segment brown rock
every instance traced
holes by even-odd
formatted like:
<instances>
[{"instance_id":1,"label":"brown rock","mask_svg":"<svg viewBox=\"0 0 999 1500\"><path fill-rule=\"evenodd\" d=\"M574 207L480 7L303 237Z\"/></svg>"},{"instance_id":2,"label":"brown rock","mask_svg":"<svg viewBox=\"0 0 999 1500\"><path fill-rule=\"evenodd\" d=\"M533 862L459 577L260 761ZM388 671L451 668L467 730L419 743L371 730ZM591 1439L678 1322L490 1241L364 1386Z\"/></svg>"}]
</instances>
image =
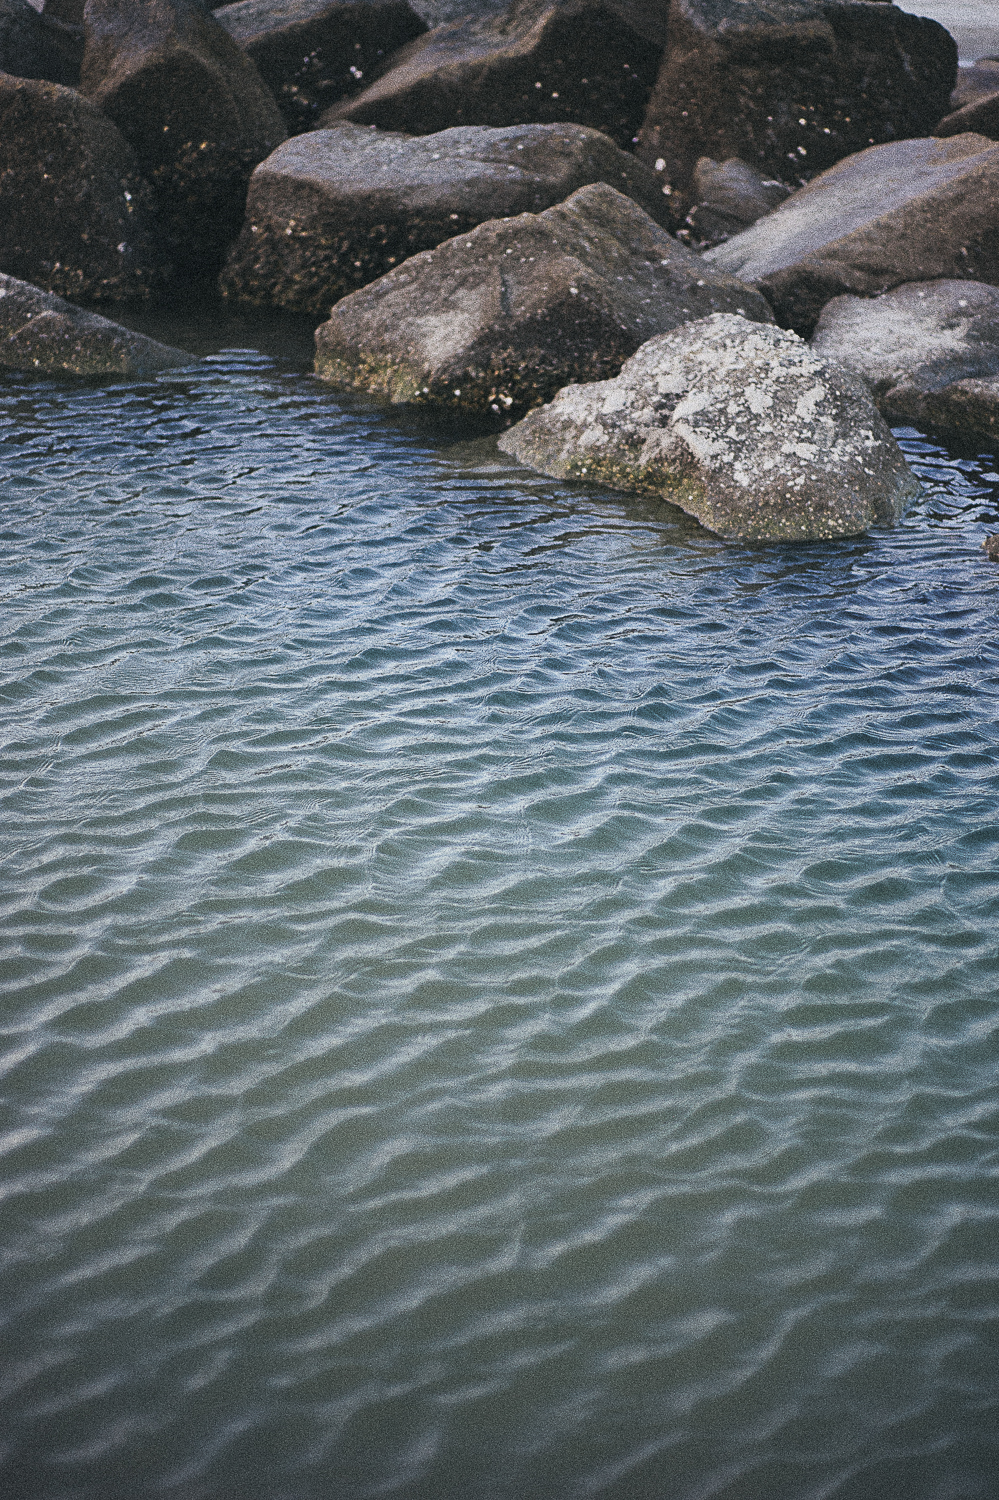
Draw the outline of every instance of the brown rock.
<instances>
[{"instance_id":1,"label":"brown rock","mask_svg":"<svg viewBox=\"0 0 999 1500\"><path fill-rule=\"evenodd\" d=\"M999 562L999 535L993 535L985 538L982 545L988 559L993 562Z\"/></svg>"},{"instance_id":2,"label":"brown rock","mask_svg":"<svg viewBox=\"0 0 999 1500\"><path fill-rule=\"evenodd\" d=\"M84 376L143 377L161 369L180 367L194 362L192 355L159 343L92 312L82 310L23 281L0 274L0 367L49 374L71 374Z\"/></svg>"},{"instance_id":3,"label":"brown rock","mask_svg":"<svg viewBox=\"0 0 999 1500\"><path fill-rule=\"evenodd\" d=\"M999 141L999 90L992 94L980 97L948 115L938 123L933 132L935 136L944 138L968 132L973 132Z\"/></svg>"}]
</instances>

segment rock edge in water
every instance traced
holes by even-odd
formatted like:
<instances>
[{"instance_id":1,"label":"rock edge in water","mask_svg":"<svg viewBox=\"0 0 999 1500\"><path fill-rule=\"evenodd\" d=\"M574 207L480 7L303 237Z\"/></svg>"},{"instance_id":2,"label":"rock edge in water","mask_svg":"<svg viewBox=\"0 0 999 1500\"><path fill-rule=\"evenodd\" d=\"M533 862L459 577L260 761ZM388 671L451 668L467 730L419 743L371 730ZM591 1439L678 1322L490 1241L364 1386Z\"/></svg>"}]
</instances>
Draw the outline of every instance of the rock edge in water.
<instances>
[{"instance_id":1,"label":"rock edge in water","mask_svg":"<svg viewBox=\"0 0 999 1500\"><path fill-rule=\"evenodd\" d=\"M196 357L132 331L104 317L69 304L62 299L14 277L0 274L0 368L21 370L36 373L133 378L196 363Z\"/></svg>"}]
</instances>

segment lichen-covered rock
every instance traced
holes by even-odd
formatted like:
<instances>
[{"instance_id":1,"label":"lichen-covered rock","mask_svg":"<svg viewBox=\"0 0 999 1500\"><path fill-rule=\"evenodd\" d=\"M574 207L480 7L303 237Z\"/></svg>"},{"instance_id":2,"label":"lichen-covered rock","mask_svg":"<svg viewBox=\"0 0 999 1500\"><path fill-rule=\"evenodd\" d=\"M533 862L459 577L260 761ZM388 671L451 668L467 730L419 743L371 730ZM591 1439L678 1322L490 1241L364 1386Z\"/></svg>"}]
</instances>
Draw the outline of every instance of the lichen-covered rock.
<instances>
[{"instance_id":1,"label":"lichen-covered rock","mask_svg":"<svg viewBox=\"0 0 999 1500\"><path fill-rule=\"evenodd\" d=\"M548 405L531 413L500 438L500 448L543 473L656 495L681 507L715 532L732 539L797 541L857 534L874 524L894 522L919 488L862 381L846 370L819 357L796 334L729 315L714 315L646 342L613 380L566 388Z\"/></svg>"},{"instance_id":2,"label":"lichen-covered rock","mask_svg":"<svg viewBox=\"0 0 999 1500\"><path fill-rule=\"evenodd\" d=\"M276 305L325 317L336 300L379 277L410 256L470 230L487 219L544 211L589 182L604 181L630 196L655 218L662 217L664 201L655 174L594 129L569 124L502 127L460 127L419 138L343 124L290 139L256 169L250 183L245 224L219 281L224 294L260 305Z\"/></svg>"},{"instance_id":3,"label":"lichen-covered rock","mask_svg":"<svg viewBox=\"0 0 999 1500\"><path fill-rule=\"evenodd\" d=\"M717 244L744 230L785 201L791 191L779 180L765 178L762 173L735 157L721 163L702 157L696 164L692 187L693 207L679 232L679 237L699 248Z\"/></svg>"},{"instance_id":4,"label":"lichen-covered rock","mask_svg":"<svg viewBox=\"0 0 999 1500\"><path fill-rule=\"evenodd\" d=\"M87 0L81 90L113 120L134 150L159 202L161 226L178 272L191 276L218 271L225 252L242 223L247 183L254 167L287 136L276 102L244 51L198 0Z\"/></svg>"},{"instance_id":5,"label":"lichen-covered rock","mask_svg":"<svg viewBox=\"0 0 999 1500\"><path fill-rule=\"evenodd\" d=\"M956 45L942 26L891 5L854 0L671 0L668 46L641 131L638 154L650 164L661 159L666 180L681 197L688 198L695 162L704 155L720 161L735 155L771 177L796 186L868 144L927 134L947 110L957 71Z\"/></svg>"},{"instance_id":6,"label":"lichen-covered rock","mask_svg":"<svg viewBox=\"0 0 999 1500\"><path fill-rule=\"evenodd\" d=\"M773 305L779 322L810 335L823 305L845 292L874 297L901 283L947 277L999 283L999 145L981 136L967 134L945 140L928 138L872 147L835 165L744 232L704 254L707 262L757 286Z\"/></svg>"},{"instance_id":7,"label":"lichen-covered rock","mask_svg":"<svg viewBox=\"0 0 999 1500\"><path fill-rule=\"evenodd\" d=\"M159 370L184 366L194 362L192 355L157 342L90 311L86 311L21 280L0 273L0 367L47 374L70 374L93 377L144 377Z\"/></svg>"},{"instance_id":8,"label":"lichen-covered rock","mask_svg":"<svg viewBox=\"0 0 999 1500\"><path fill-rule=\"evenodd\" d=\"M621 146L630 146L641 122L665 42L666 5L663 0L517 0L500 16L469 16L438 27L400 50L370 87L319 117L322 125L339 118L420 135L459 125L575 122L597 128Z\"/></svg>"},{"instance_id":9,"label":"lichen-covered rock","mask_svg":"<svg viewBox=\"0 0 999 1500\"><path fill-rule=\"evenodd\" d=\"M163 280L166 267L153 237L154 218L151 192L141 177L135 155L112 122L95 106L75 91L57 84L0 75L0 271L22 278L58 295L99 300L123 300L143 296Z\"/></svg>"},{"instance_id":10,"label":"lichen-covered rock","mask_svg":"<svg viewBox=\"0 0 999 1500\"><path fill-rule=\"evenodd\" d=\"M341 300L316 335L316 372L328 381L402 402L440 405L477 413L517 413L546 400L570 380L597 380L617 373L623 360L651 336L717 309L731 309L765 321L772 316L764 300L734 279L711 273L700 258L675 241L629 198L603 184L594 184L540 214L491 221L410 259L377 281Z\"/></svg>"},{"instance_id":11,"label":"lichen-covered rock","mask_svg":"<svg viewBox=\"0 0 999 1500\"><path fill-rule=\"evenodd\" d=\"M214 15L251 58L278 102L289 130L295 132L311 129L320 113L342 97L358 92L370 76L394 51L427 31L427 26L405 0L237 0L216 10Z\"/></svg>"}]
</instances>

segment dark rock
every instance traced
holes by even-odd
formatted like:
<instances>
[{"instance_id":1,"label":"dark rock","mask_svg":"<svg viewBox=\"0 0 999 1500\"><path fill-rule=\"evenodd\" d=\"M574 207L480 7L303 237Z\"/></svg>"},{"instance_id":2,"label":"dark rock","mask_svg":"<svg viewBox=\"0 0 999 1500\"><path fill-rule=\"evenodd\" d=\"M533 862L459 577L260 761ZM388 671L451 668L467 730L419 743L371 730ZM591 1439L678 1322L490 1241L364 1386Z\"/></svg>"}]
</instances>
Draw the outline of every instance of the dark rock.
<instances>
[{"instance_id":1,"label":"dark rock","mask_svg":"<svg viewBox=\"0 0 999 1500\"><path fill-rule=\"evenodd\" d=\"M439 27L399 51L378 79L354 98L337 106L320 120L324 125L334 118L426 135L459 124L508 125L529 122L573 122L599 129L621 146L630 146L642 119L665 41L666 0L517 0L500 17L470 17Z\"/></svg>"},{"instance_id":2,"label":"dark rock","mask_svg":"<svg viewBox=\"0 0 999 1500\"><path fill-rule=\"evenodd\" d=\"M810 335L824 303L846 292L872 297L904 282L949 277L999 283L999 146L981 136L968 134L946 140L919 139L870 148L834 166L747 230L706 253L705 260L758 287L770 301L780 323Z\"/></svg>"},{"instance_id":3,"label":"dark rock","mask_svg":"<svg viewBox=\"0 0 999 1500\"><path fill-rule=\"evenodd\" d=\"M947 110L956 75L957 55L954 41L937 22L907 14L893 5L853 0L672 0L667 51L640 135L638 155L651 164L661 160L665 178L688 207L696 159L738 157L771 177L796 186L869 144L927 134Z\"/></svg>"},{"instance_id":4,"label":"dark rock","mask_svg":"<svg viewBox=\"0 0 999 1500\"><path fill-rule=\"evenodd\" d=\"M732 278L711 273L700 258L675 241L632 201L607 185L595 184L578 190L566 202L541 213L488 222L407 261L377 281L340 301L316 335L316 371L323 379L401 402L436 404L474 412L516 413L546 400L570 380L597 380L617 373L624 359L649 337L717 309L736 310L767 322L771 315L763 299Z\"/></svg>"},{"instance_id":5,"label":"dark rock","mask_svg":"<svg viewBox=\"0 0 999 1500\"><path fill-rule=\"evenodd\" d=\"M988 559L993 562L999 562L999 535L993 535L985 538L982 545Z\"/></svg>"},{"instance_id":6,"label":"dark rock","mask_svg":"<svg viewBox=\"0 0 999 1500\"><path fill-rule=\"evenodd\" d=\"M46 0L43 9L43 15L48 19L54 19L65 23L82 27L84 18L85 0Z\"/></svg>"},{"instance_id":7,"label":"dark rock","mask_svg":"<svg viewBox=\"0 0 999 1500\"><path fill-rule=\"evenodd\" d=\"M85 15L86 41L80 88L119 126L158 196L163 231L179 273L195 275L216 272L242 221L247 184L253 168L287 136L277 105L248 57L222 26L195 0L87 0Z\"/></svg>"},{"instance_id":8,"label":"dark rock","mask_svg":"<svg viewBox=\"0 0 999 1500\"><path fill-rule=\"evenodd\" d=\"M121 300L143 295L163 279L164 263L151 235L154 225L152 197L139 172L135 155L113 123L89 100L61 85L0 75L0 270L61 295L98 300Z\"/></svg>"},{"instance_id":9,"label":"dark rock","mask_svg":"<svg viewBox=\"0 0 999 1500\"><path fill-rule=\"evenodd\" d=\"M593 129L570 124L456 128L429 136L413 137L343 124L290 139L256 169L250 184L245 225L220 279L225 294L263 305L272 304L326 317L333 302L385 273L410 256L466 232L486 220L545 210L588 183L604 181L638 201L654 218L662 219L664 202L654 173Z\"/></svg>"},{"instance_id":10,"label":"dark rock","mask_svg":"<svg viewBox=\"0 0 999 1500\"><path fill-rule=\"evenodd\" d=\"M276 98L290 132L311 129L319 113L345 95L355 94L387 56L428 29L406 0L240 0L216 10L216 18L245 49Z\"/></svg>"},{"instance_id":11,"label":"dark rock","mask_svg":"<svg viewBox=\"0 0 999 1500\"><path fill-rule=\"evenodd\" d=\"M968 132L973 132L999 141L999 89L993 94L981 97L946 116L934 128L933 135L944 138Z\"/></svg>"},{"instance_id":12,"label":"dark rock","mask_svg":"<svg viewBox=\"0 0 999 1500\"><path fill-rule=\"evenodd\" d=\"M0 71L17 76L51 81L63 84L72 84L78 76L79 57L74 67L71 49L67 50L65 28L55 21L41 15L25 0L0 0Z\"/></svg>"},{"instance_id":13,"label":"dark rock","mask_svg":"<svg viewBox=\"0 0 999 1500\"><path fill-rule=\"evenodd\" d=\"M968 104L999 91L999 59L981 59L972 65L960 65L958 69L957 82L949 102L951 111L959 110Z\"/></svg>"},{"instance_id":14,"label":"dark rock","mask_svg":"<svg viewBox=\"0 0 999 1500\"><path fill-rule=\"evenodd\" d=\"M720 243L745 229L783 202L789 195L789 188L779 180L765 178L756 170L736 157L720 163L701 157L695 167L692 188L694 205L677 234L687 243L703 248Z\"/></svg>"},{"instance_id":15,"label":"dark rock","mask_svg":"<svg viewBox=\"0 0 999 1500\"><path fill-rule=\"evenodd\" d=\"M145 337L94 313L80 309L23 281L0 273L0 367L49 374L68 373L85 376L142 377L162 369L180 367L194 362L193 356Z\"/></svg>"},{"instance_id":16,"label":"dark rock","mask_svg":"<svg viewBox=\"0 0 999 1500\"><path fill-rule=\"evenodd\" d=\"M739 540L796 541L851 535L896 519L920 488L862 382L842 367L824 362L793 333L727 315L714 315L649 341L626 363L617 379L563 389L551 404L533 412L500 438L500 448L541 472L659 496L683 508L719 535Z\"/></svg>"}]
</instances>

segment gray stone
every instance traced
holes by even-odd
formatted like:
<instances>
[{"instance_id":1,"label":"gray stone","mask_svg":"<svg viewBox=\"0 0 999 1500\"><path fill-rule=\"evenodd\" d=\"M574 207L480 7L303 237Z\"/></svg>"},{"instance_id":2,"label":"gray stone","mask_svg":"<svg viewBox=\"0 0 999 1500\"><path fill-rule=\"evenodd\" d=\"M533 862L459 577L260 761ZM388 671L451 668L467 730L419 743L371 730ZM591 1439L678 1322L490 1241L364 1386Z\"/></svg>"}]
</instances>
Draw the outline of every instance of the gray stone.
<instances>
[{"instance_id":1,"label":"gray stone","mask_svg":"<svg viewBox=\"0 0 999 1500\"><path fill-rule=\"evenodd\" d=\"M626 193L659 220L666 206L655 174L598 132L573 124L461 127L418 138L345 124L290 139L257 168L250 182L246 221L220 279L224 294L261 305L276 305L325 317L334 301L384 274L410 256L470 230L487 219L539 212L561 201L585 184L602 180Z\"/></svg>"},{"instance_id":2,"label":"gray stone","mask_svg":"<svg viewBox=\"0 0 999 1500\"><path fill-rule=\"evenodd\" d=\"M708 158L699 158L695 168L692 187L694 206L678 233L685 242L703 248L720 243L745 229L778 206L789 196L790 189L780 180L766 178L754 168L735 157L720 164Z\"/></svg>"},{"instance_id":3,"label":"gray stone","mask_svg":"<svg viewBox=\"0 0 999 1500\"><path fill-rule=\"evenodd\" d=\"M151 193L141 177L135 155L110 119L76 91L55 84L0 75L0 271L30 281L58 295L99 300L124 300L144 295L164 280L165 265L152 233L155 223Z\"/></svg>"},{"instance_id":4,"label":"gray stone","mask_svg":"<svg viewBox=\"0 0 999 1500\"><path fill-rule=\"evenodd\" d=\"M239 0L215 10L215 17L248 53L279 105L290 132L312 129L319 113L344 96L357 93L371 75L395 50L425 32L428 27L405 0Z\"/></svg>"},{"instance_id":5,"label":"gray stone","mask_svg":"<svg viewBox=\"0 0 999 1500\"><path fill-rule=\"evenodd\" d=\"M81 376L142 377L160 370L193 364L193 356L157 342L94 313L79 308L24 281L0 273L0 367L47 374L68 373Z\"/></svg>"},{"instance_id":6,"label":"gray stone","mask_svg":"<svg viewBox=\"0 0 999 1500\"><path fill-rule=\"evenodd\" d=\"M178 272L187 276L216 272L242 221L247 183L254 167L287 136L277 104L246 54L198 0L87 0L85 11L86 40L80 89L112 119L132 146L159 202L161 227Z\"/></svg>"},{"instance_id":7,"label":"gray stone","mask_svg":"<svg viewBox=\"0 0 999 1500\"><path fill-rule=\"evenodd\" d=\"M322 125L338 119L421 135L459 125L575 122L599 129L621 146L630 146L641 123L665 42L666 0L516 0L500 16L469 16L438 27L400 50L372 85L319 118Z\"/></svg>"},{"instance_id":8,"label":"gray stone","mask_svg":"<svg viewBox=\"0 0 999 1500\"><path fill-rule=\"evenodd\" d=\"M473 15L480 18L498 15L509 7L509 0L412 0L413 9L426 23L429 28L435 28L441 25Z\"/></svg>"},{"instance_id":9,"label":"gray stone","mask_svg":"<svg viewBox=\"0 0 999 1500\"><path fill-rule=\"evenodd\" d=\"M824 361L793 333L730 315L714 315L648 341L624 366L618 378L590 385L571 385L500 437L500 448L541 472L659 496L681 507L721 536L740 540L799 541L850 535L898 518L919 487L862 381L840 366Z\"/></svg>"},{"instance_id":10,"label":"gray stone","mask_svg":"<svg viewBox=\"0 0 999 1500\"><path fill-rule=\"evenodd\" d=\"M517 413L546 400L570 380L598 380L617 373L623 361L651 336L717 309L738 310L765 321L771 316L765 301L733 278L712 273L698 256L675 241L629 198L601 183L577 190L565 203L539 214L492 221L408 260L378 281L340 301L316 335L316 372L326 380L402 402L433 404L479 413Z\"/></svg>"},{"instance_id":11,"label":"gray stone","mask_svg":"<svg viewBox=\"0 0 999 1500\"><path fill-rule=\"evenodd\" d=\"M928 134L947 110L958 67L954 39L934 21L910 15L893 5L853 0L671 0L668 46L640 133L639 156L651 164L662 159L665 178L688 208L694 163L703 155L719 161L735 156L758 168L765 177L782 179L795 187L868 144Z\"/></svg>"},{"instance_id":12,"label":"gray stone","mask_svg":"<svg viewBox=\"0 0 999 1500\"><path fill-rule=\"evenodd\" d=\"M999 141L999 90L989 95L981 96L946 116L934 128L933 134L944 138L967 132L974 132Z\"/></svg>"},{"instance_id":13,"label":"gray stone","mask_svg":"<svg viewBox=\"0 0 999 1500\"><path fill-rule=\"evenodd\" d=\"M809 335L824 304L844 292L873 297L905 282L949 277L999 283L999 145L980 136L968 134L944 140L918 139L874 147L838 163L747 230L705 254L706 261L758 287L771 302L779 322Z\"/></svg>"}]
</instances>

